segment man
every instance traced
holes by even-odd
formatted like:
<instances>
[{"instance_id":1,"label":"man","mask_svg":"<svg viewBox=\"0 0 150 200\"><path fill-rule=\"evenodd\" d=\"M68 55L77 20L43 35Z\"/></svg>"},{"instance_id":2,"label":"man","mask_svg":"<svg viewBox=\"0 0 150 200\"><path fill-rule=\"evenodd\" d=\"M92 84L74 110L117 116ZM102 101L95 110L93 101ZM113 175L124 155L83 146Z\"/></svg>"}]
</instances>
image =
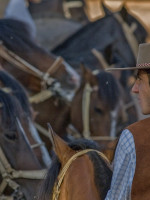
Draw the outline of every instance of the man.
<instances>
[{"instance_id":1,"label":"man","mask_svg":"<svg viewBox=\"0 0 150 200\"><path fill-rule=\"evenodd\" d=\"M136 200L150 200L150 118L146 119L142 120L131 125L126 128L122 133L119 139L115 154L114 161L113 177L112 178L111 187L107 194L105 200L130 200L128 199ZM137 78L133 87L132 92L137 94L142 113L146 115L146 114L150 114L150 43L140 44L139 49L136 67L117 69L112 68L109 70L137 70Z\"/></svg>"}]
</instances>

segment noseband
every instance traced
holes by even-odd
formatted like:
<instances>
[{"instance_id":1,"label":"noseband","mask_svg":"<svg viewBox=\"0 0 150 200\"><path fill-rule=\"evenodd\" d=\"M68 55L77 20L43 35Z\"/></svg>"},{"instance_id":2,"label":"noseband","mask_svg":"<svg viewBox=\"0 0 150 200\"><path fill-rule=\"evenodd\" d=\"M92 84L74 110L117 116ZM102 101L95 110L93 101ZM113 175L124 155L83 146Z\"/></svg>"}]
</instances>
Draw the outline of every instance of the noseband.
<instances>
[{"instance_id":1,"label":"noseband","mask_svg":"<svg viewBox=\"0 0 150 200\"><path fill-rule=\"evenodd\" d=\"M67 162L63 168L60 172L58 176L57 181L55 183L53 190L52 200L58 200L61 190L60 189L62 183L65 175L70 166L74 160L75 160L79 157L89 152L97 152L99 156L103 158L105 161L105 162L109 164L110 163L106 156L103 153L93 149L85 149L87 150L83 150L78 152L71 157Z\"/></svg>"}]
</instances>

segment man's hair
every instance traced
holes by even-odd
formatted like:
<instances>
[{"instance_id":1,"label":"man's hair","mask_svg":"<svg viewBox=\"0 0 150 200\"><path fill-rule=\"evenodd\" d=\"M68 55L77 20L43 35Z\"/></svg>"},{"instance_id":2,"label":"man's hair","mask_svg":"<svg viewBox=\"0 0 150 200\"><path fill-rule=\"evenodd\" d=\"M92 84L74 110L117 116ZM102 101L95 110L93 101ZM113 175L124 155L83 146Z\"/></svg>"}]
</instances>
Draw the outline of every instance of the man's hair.
<instances>
[{"instance_id":1,"label":"man's hair","mask_svg":"<svg viewBox=\"0 0 150 200\"><path fill-rule=\"evenodd\" d=\"M150 69L143 69L142 71L147 74L149 81L149 86L150 84Z\"/></svg>"}]
</instances>

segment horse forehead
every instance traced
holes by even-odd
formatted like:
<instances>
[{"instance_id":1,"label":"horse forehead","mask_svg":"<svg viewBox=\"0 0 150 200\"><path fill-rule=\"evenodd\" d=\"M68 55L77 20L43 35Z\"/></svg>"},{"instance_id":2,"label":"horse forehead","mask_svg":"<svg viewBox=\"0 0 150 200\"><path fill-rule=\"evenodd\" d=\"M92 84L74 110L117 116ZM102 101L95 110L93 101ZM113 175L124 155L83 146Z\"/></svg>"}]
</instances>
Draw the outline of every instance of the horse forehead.
<instances>
[{"instance_id":1,"label":"horse forehead","mask_svg":"<svg viewBox=\"0 0 150 200\"><path fill-rule=\"evenodd\" d=\"M80 76L79 75L67 62L63 61L63 64L67 72L71 75L75 77L80 80Z\"/></svg>"},{"instance_id":2,"label":"horse forehead","mask_svg":"<svg viewBox=\"0 0 150 200\"><path fill-rule=\"evenodd\" d=\"M84 172L82 171L83 169L85 173L85 170L87 174L87 171L91 171L92 168L93 170L93 166L92 162L87 154L86 154L84 155L83 155L79 157L72 163L71 168L71 172L77 171L75 172L81 172L79 171Z\"/></svg>"}]
</instances>

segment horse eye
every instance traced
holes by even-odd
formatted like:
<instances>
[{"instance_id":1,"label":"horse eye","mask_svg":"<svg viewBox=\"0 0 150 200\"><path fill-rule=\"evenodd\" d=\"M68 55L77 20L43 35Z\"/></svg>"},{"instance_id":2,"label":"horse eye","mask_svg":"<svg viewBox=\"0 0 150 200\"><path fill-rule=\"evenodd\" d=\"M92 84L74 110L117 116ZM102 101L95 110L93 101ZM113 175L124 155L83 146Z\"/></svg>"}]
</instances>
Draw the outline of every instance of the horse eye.
<instances>
[{"instance_id":1,"label":"horse eye","mask_svg":"<svg viewBox=\"0 0 150 200\"><path fill-rule=\"evenodd\" d=\"M14 133L16 132L13 132L9 133L11 132L7 133L4 134L7 139L12 140L16 140L17 138L16 134Z\"/></svg>"},{"instance_id":2,"label":"horse eye","mask_svg":"<svg viewBox=\"0 0 150 200\"><path fill-rule=\"evenodd\" d=\"M103 113L102 109L96 107L94 108L97 113L99 114L103 114Z\"/></svg>"}]
</instances>

